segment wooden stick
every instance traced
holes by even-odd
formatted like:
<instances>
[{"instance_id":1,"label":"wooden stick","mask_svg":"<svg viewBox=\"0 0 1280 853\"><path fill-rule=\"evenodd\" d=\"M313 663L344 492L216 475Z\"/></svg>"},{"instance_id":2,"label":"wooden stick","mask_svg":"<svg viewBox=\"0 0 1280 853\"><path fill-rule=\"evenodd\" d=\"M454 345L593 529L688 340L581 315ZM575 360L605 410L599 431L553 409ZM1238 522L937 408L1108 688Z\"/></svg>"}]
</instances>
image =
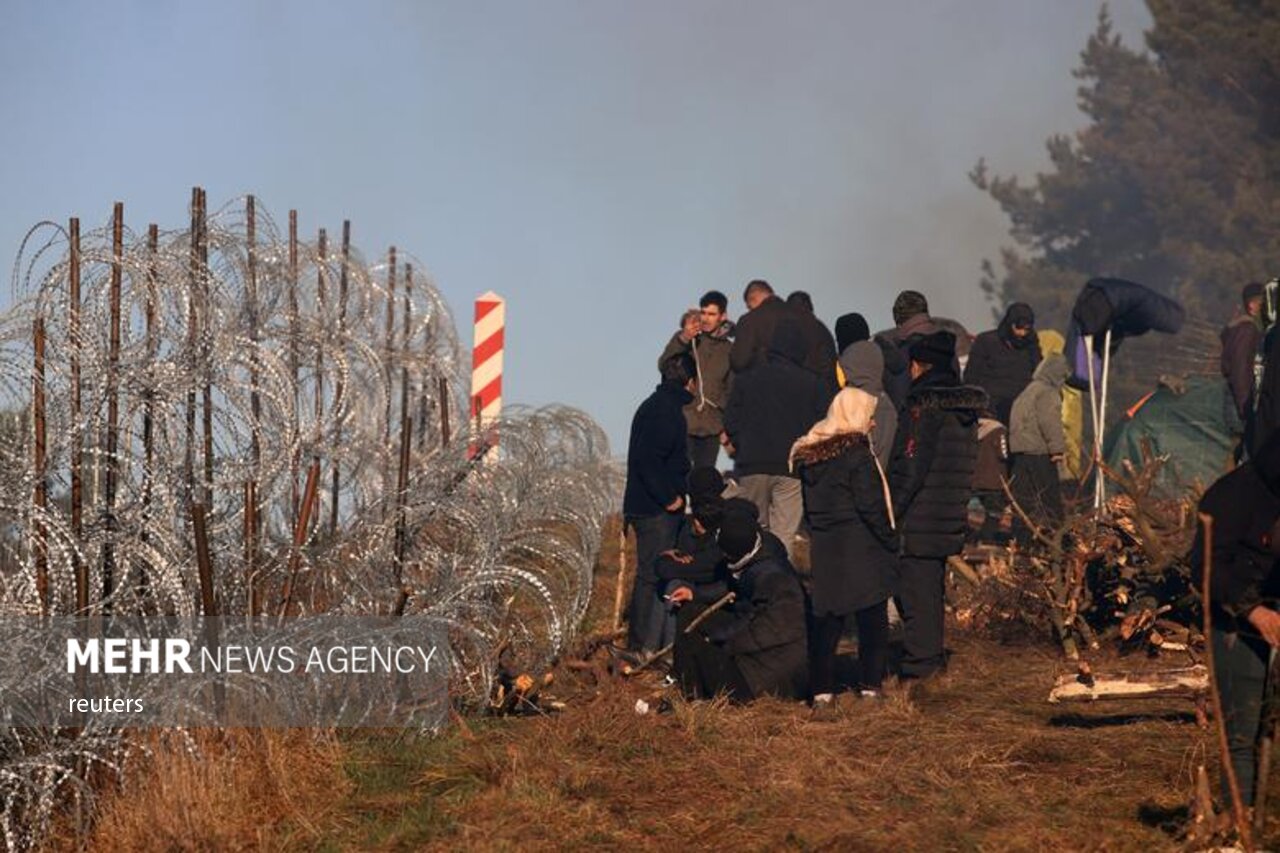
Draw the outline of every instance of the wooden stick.
<instances>
[{"instance_id":1,"label":"wooden stick","mask_svg":"<svg viewBox=\"0 0 1280 853\"><path fill-rule=\"evenodd\" d=\"M1203 576L1202 591L1203 629L1206 640L1205 647L1205 659L1211 680L1211 693L1218 735L1220 754L1232 802L1235 825L1243 848L1251 853L1254 849L1249 823L1246 819L1243 802L1236 774L1231 759L1219 684L1216 676L1211 628L1211 587L1213 528L1213 517L1201 512L1198 517L1204 529L1203 546Z\"/></svg>"},{"instance_id":2,"label":"wooden stick","mask_svg":"<svg viewBox=\"0 0 1280 853\"><path fill-rule=\"evenodd\" d=\"M1263 728L1257 752L1257 771L1255 775L1254 829L1261 837L1265 829L1266 807L1268 787L1268 779L1271 769L1274 742L1276 735L1276 686L1277 668L1280 658L1273 647L1270 652L1263 706Z\"/></svg>"},{"instance_id":3,"label":"wooden stick","mask_svg":"<svg viewBox=\"0 0 1280 853\"><path fill-rule=\"evenodd\" d=\"M620 521L618 541L619 545L618 569L615 587L614 607L612 625L614 632L618 631L622 624L622 613L625 594L626 557L627 529L626 520L624 516Z\"/></svg>"},{"instance_id":4,"label":"wooden stick","mask_svg":"<svg viewBox=\"0 0 1280 853\"><path fill-rule=\"evenodd\" d=\"M683 631L686 635L690 633L711 615L735 600L735 593L729 592L693 618ZM659 659L674 650L674 642L655 652L635 667L624 670L624 675L632 676L642 671Z\"/></svg>"},{"instance_id":5,"label":"wooden stick","mask_svg":"<svg viewBox=\"0 0 1280 853\"><path fill-rule=\"evenodd\" d=\"M1087 683L1078 676L1064 676L1058 679L1048 698L1049 703L1154 698L1172 695L1194 697L1202 695L1209 690L1208 670L1202 665L1145 673L1119 673L1112 675L1095 675Z\"/></svg>"}]
</instances>

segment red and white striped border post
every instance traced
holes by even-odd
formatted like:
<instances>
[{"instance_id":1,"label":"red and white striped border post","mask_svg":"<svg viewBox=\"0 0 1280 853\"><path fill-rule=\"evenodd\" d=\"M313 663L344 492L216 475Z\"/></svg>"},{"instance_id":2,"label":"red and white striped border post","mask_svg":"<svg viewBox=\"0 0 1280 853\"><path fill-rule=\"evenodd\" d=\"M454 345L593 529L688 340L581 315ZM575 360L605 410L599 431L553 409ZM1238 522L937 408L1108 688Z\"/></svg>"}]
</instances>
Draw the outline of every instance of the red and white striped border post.
<instances>
[{"instance_id":1,"label":"red and white striped border post","mask_svg":"<svg viewBox=\"0 0 1280 853\"><path fill-rule=\"evenodd\" d=\"M502 380L505 320L505 300L490 290L476 299L473 352L473 364L470 400L470 416L476 437L472 444L469 455L475 454L481 441L493 444L497 442L496 432L486 429L500 417L502 402Z\"/></svg>"}]
</instances>

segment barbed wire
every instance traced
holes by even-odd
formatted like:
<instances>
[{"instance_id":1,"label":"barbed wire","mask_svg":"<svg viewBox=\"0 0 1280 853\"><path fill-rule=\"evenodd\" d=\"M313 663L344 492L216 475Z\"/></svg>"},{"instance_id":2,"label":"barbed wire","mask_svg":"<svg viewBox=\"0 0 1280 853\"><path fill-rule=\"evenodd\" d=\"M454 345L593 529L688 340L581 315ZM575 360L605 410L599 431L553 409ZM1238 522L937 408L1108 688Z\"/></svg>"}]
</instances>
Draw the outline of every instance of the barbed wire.
<instances>
[{"instance_id":1,"label":"barbed wire","mask_svg":"<svg viewBox=\"0 0 1280 853\"><path fill-rule=\"evenodd\" d=\"M511 408L494 423L469 424L463 354L447 304L417 258L393 251L375 262L344 241L293 239L250 197L235 199L205 217L201 193L189 229L116 233L112 223L83 232L41 222L25 238L13 272L13 306L0 316L0 611L9 616L117 619L194 636L204 620L192 503L206 512L213 591L222 620L284 624L319 613L396 616L433 621L449 634L450 696L463 704L487 700L499 647L515 650L530 667L543 664L563 648L586 612L603 519L616 503L621 480L601 428L583 413L565 407ZM72 737L63 732L0 734L0 825L9 848L32 844L61 797L91 798L82 780L86 764L119 769L125 740L90 725ZM50 678L64 661L51 660Z\"/></svg>"}]
</instances>

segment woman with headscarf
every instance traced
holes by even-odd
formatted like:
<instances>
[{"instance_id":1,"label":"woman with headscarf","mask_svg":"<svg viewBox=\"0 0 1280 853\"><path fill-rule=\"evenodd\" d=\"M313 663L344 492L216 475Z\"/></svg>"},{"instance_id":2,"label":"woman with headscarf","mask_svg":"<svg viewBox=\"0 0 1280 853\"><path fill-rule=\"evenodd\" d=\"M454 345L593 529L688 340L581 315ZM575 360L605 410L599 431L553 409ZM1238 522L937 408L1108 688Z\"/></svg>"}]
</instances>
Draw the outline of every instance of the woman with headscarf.
<instances>
[{"instance_id":1,"label":"woman with headscarf","mask_svg":"<svg viewBox=\"0 0 1280 853\"><path fill-rule=\"evenodd\" d=\"M837 646L849 616L857 625L862 696L878 697L887 661L888 637L887 603L894 564L894 535L887 481L871 444L878 398L860 389L847 386L834 398L825 417L794 443L790 456L792 469L798 469L802 480L805 511L811 534L812 607L814 626L810 646L811 677L815 713L831 709L835 691L835 663Z\"/></svg>"}]
</instances>

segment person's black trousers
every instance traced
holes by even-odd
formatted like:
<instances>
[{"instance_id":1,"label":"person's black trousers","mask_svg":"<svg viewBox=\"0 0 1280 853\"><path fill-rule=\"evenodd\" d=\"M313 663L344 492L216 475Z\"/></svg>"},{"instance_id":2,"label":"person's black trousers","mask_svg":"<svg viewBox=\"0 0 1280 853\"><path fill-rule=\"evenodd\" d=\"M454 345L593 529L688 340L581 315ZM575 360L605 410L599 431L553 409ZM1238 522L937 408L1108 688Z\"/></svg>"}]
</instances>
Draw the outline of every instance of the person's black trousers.
<instances>
[{"instance_id":1,"label":"person's black trousers","mask_svg":"<svg viewBox=\"0 0 1280 853\"><path fill-rule=\"evenodd\" d=\"M687 627L708 605L691 602L682 605L678 615L674 649L673 672L685 697L692 699L709 699L723 693L736 702L746 702L755 697L732 656L721 646L708 641L703 630L714 625L715 621L730 618L722 612L714 613L690 633L686 633Z\"/></svg>"},{"instance_id":2,"label":"person's black trousers","mask_svg":"<svg viewBox=\"0 0 1280 853\"><path fill-rule=\"evenodd\" d=\"M634 650L655 651L661 647L665 622L669 616L660 597L661 591L655 568L657 558L662 552L675 547L683 514L665 512L660 515L627 518L636 536L636 566L629 615L629 649Z\"/></svg>"},{"instance_id":3,"label":"person's black trousers","mask_svg":"<svg viewBox=\"0 0 1280 853\"><path fill-rule=\"evenodd\" d=\"M883 602L856 611L852 614L857 626L859 669L860 673L859 686L864 689L880 690L886 668L888 654L889 632L887 602ZM815 617L811 649L810 675L813 695L832 694L836 689L835 667L839 642L849 619L848 615L825 614Z\"/></svg>"},{"instance_id":4,"label":"person's black trousers","mask_svg":"<svg viewBox=\"0 0 1280 853\"><path fill-rule=\"evenodd\" d=\"M1253 805L1255 792L1256 747L1261 728L1264 693L1271 647L1259 637L1221 630L1215 625L1211 630L1213 649L1215 677L1219 690L1232 765L1235 771L1242 798L1246 805ZM1229 801L1230 795L1224 770L1222 786L1223 799Z\"/></svg>"},{"instance_id":5,"label":"person's black trousers","mask_svg":"<svg viewBox=\"0 0 1280 853\"><path fill-rule=\"evenodd\" d=\"M1049 531L1057 530L1063 519L1063 502L1057 466L1048 455L1018 453L1012 456L1010 489L1019 507L1039 526ZM1015 513L1014 528L1020 541L1027 542L1030 538L1030 532L1019 515Z\"/></svg>"},{"instance_id":6,"label":"person's black trousers","mask_svg":"<svg viewBox=\"0 0 1280 853\"><path fill-rule=\"evenodd\" d=\"M898 566L897 602L902 616L903 630L903 653L901 673L904 677L915 678L925 677L944 669L946 664L943 642L945 575L945 558L900 556Z\"/></svg>"},{"instance_id":7,"label":"person's black trousers","mask_svg":"<svg viewBox=\"0 0 1280 853\"><path fill-rule=\"evenodd\" d=\"M702 467L716 467L721 446L718 435L704 436L687 435L687 442L688 451L691 464L694 469Z\"/></svg>"}]
</instances>

